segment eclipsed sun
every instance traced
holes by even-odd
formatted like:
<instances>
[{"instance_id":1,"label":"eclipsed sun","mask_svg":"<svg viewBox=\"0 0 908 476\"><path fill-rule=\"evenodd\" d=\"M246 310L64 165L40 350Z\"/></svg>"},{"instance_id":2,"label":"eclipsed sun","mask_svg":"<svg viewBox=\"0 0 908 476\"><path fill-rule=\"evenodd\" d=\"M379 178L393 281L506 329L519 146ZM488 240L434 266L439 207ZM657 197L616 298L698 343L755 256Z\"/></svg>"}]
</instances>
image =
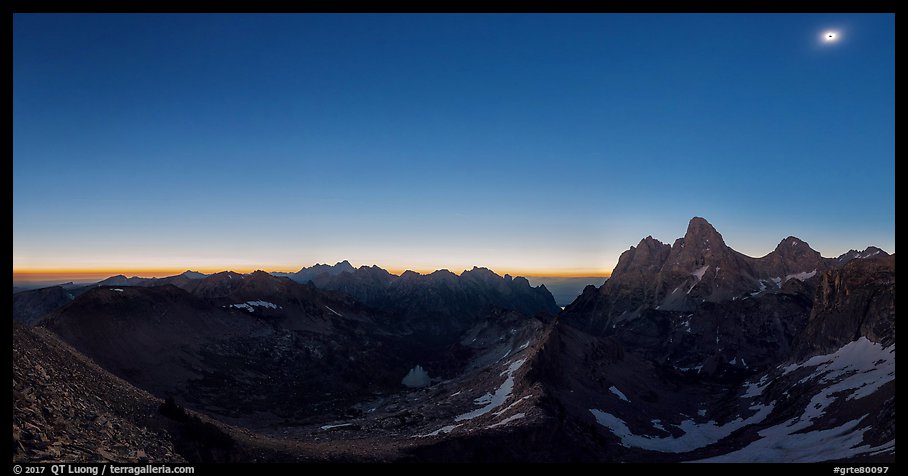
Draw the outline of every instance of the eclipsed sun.
<instances>
[{"instance_id":1,"label":"eclipsed sun","mask_svg":"<svg viewBox=\"0 0 908 476\"><path fill-rule=\"evenodd\" d=\"M841 37L840 32L829 30L831 31L824 31L821 35L821 41L828 44L831 43L835 43L839 41Z\"/></svg>"}]
</instances>

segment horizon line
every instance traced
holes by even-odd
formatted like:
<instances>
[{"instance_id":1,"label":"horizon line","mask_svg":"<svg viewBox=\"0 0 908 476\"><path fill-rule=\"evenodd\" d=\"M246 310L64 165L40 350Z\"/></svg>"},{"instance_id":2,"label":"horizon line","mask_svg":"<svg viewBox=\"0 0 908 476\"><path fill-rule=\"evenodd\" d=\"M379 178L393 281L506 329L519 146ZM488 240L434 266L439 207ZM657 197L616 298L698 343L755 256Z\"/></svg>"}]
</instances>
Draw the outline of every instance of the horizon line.
<instances>
[{"instance_id":1,"label":"horizon line","mask_svg":"<svg viewBox=\"0 0 908 476\"><path fill-rule=\"evenodd\" d=\"M100 279L121 275L129 277L160 278L182 274L187 271L193 271L205 274L213 274L226 271L248 274L259 270L271 273L297 273L301 268L275 267L251 267L247 266L225 267L204 267L131 268L127 267L119 268L108 267L100 268L25 268L13 269L13 282L32 282L62 280L66 281ZM505 269L497 270L490 267L477 265L476 268L485 268L501 276L508 275L515 277L538 278L591 278L610 277L611 270L588 268L562 268L547 270L515 269ZM384 269L392 274L400 275L407 271L411 271L424 275L430 274L437 271L446 270L458 275L473 268L464 269L458 272L445 267L435 269L425 268L409 268L389 267ZM323 263L315 263L308 268Z\"/></svg>"}]
</instances>

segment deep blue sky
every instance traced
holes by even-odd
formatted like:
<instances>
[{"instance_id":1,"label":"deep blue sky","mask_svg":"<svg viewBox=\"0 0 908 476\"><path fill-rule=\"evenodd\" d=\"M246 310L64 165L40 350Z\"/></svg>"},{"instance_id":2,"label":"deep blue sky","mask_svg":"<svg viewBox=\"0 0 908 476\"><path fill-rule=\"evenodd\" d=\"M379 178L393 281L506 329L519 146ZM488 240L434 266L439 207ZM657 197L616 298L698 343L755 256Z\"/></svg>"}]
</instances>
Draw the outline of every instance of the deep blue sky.
<instances>
[{"instance_id":1,"label":"deep blue sky","mask_svg":"<svg viewBox=\"0 0 908 476\"><path fill-rule=\"evenodd\" d=\"M486 266L503 271L592 273L613 268L619 254L648 234L667 242L682 235L691 215L705 216L734 248L751 255L767 254L784 236L797 235L828 256L872 244L894 252L894 15L57 15L14 17L14 269L289 268L343 259L397 269ZM822 45L818 35L827 28L840 31L840 42Z\"/></svg>"}]
</instances>

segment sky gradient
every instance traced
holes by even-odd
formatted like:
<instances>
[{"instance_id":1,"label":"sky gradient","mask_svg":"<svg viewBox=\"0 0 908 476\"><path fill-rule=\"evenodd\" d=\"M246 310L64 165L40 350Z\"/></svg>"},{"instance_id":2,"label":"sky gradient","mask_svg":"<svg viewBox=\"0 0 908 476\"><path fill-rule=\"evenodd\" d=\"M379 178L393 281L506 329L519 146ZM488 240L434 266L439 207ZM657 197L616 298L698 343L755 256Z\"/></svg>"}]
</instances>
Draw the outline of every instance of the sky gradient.
<instances>
[{"instance_id":1,"label":"sky gradient","mask_svg":"<svg viewBox=\"0 0 908 476\"><path fill-rule=\"evenodd\" d=\"M681 15L84 15L19 14L14 16L13 101L13 276L47 272L173 270L295 270L316 262L374 264L393 270L467 269L477 265L512 274L597 276L609 273L621 252L647 235L669 242L682 235L691 216L707 217L733 248L752 256L763 256L788 234L800 237L827 257L872 244L894 253L894 15L797 15L793 14ZM823 43L819 35L830 28L840 33L837 43Z\"/></svg>"}]
</instances>

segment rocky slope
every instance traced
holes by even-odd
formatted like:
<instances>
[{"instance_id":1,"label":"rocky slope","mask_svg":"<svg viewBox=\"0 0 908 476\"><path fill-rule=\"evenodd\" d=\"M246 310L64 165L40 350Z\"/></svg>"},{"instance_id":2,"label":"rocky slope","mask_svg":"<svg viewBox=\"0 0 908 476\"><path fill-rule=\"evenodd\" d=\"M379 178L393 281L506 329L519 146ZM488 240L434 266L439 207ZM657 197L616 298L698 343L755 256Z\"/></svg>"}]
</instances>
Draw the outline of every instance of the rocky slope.
<instances>
[{"instance_id":1,"label":"rocky slope","mask_svg":"<svg viewBox=\"0 0 908 476\"><path fill-rule=\"evenodd\" d=\"M74 294L60 286L50 287L19 292L13 295L13 320L27 325L33 325L40 321L47 314L69 303L75 298Z\"/></svg>"},{"instance_id":2,"label":"rocky slope","mask_svg":"<svg viewBox=\"0 0 908 476\"><path fill-rule=\"evenodd\" d=\"M103 462L178 462L184 460L175 450L167 431L148 428L156 420L160 401L102 370L43 329L30 329L13 324L13 462L56 462L60 461Z\"/></svg>"},{"instance_id":3,"label":"rocky slope","mask_svg":"<svg viewBox=\"0 0 908 476\"><path fill-rule=\"evenodd\" d=\"M48 316L41 324L115 374L152 391L162 392L181 382L196 378L202 365L198 349L226 339L265 333L269 328L251 317L209 305L178 288L169 285L154 287L99 287L82 294L68 305Z\"/></svg>"}]
</instances>

